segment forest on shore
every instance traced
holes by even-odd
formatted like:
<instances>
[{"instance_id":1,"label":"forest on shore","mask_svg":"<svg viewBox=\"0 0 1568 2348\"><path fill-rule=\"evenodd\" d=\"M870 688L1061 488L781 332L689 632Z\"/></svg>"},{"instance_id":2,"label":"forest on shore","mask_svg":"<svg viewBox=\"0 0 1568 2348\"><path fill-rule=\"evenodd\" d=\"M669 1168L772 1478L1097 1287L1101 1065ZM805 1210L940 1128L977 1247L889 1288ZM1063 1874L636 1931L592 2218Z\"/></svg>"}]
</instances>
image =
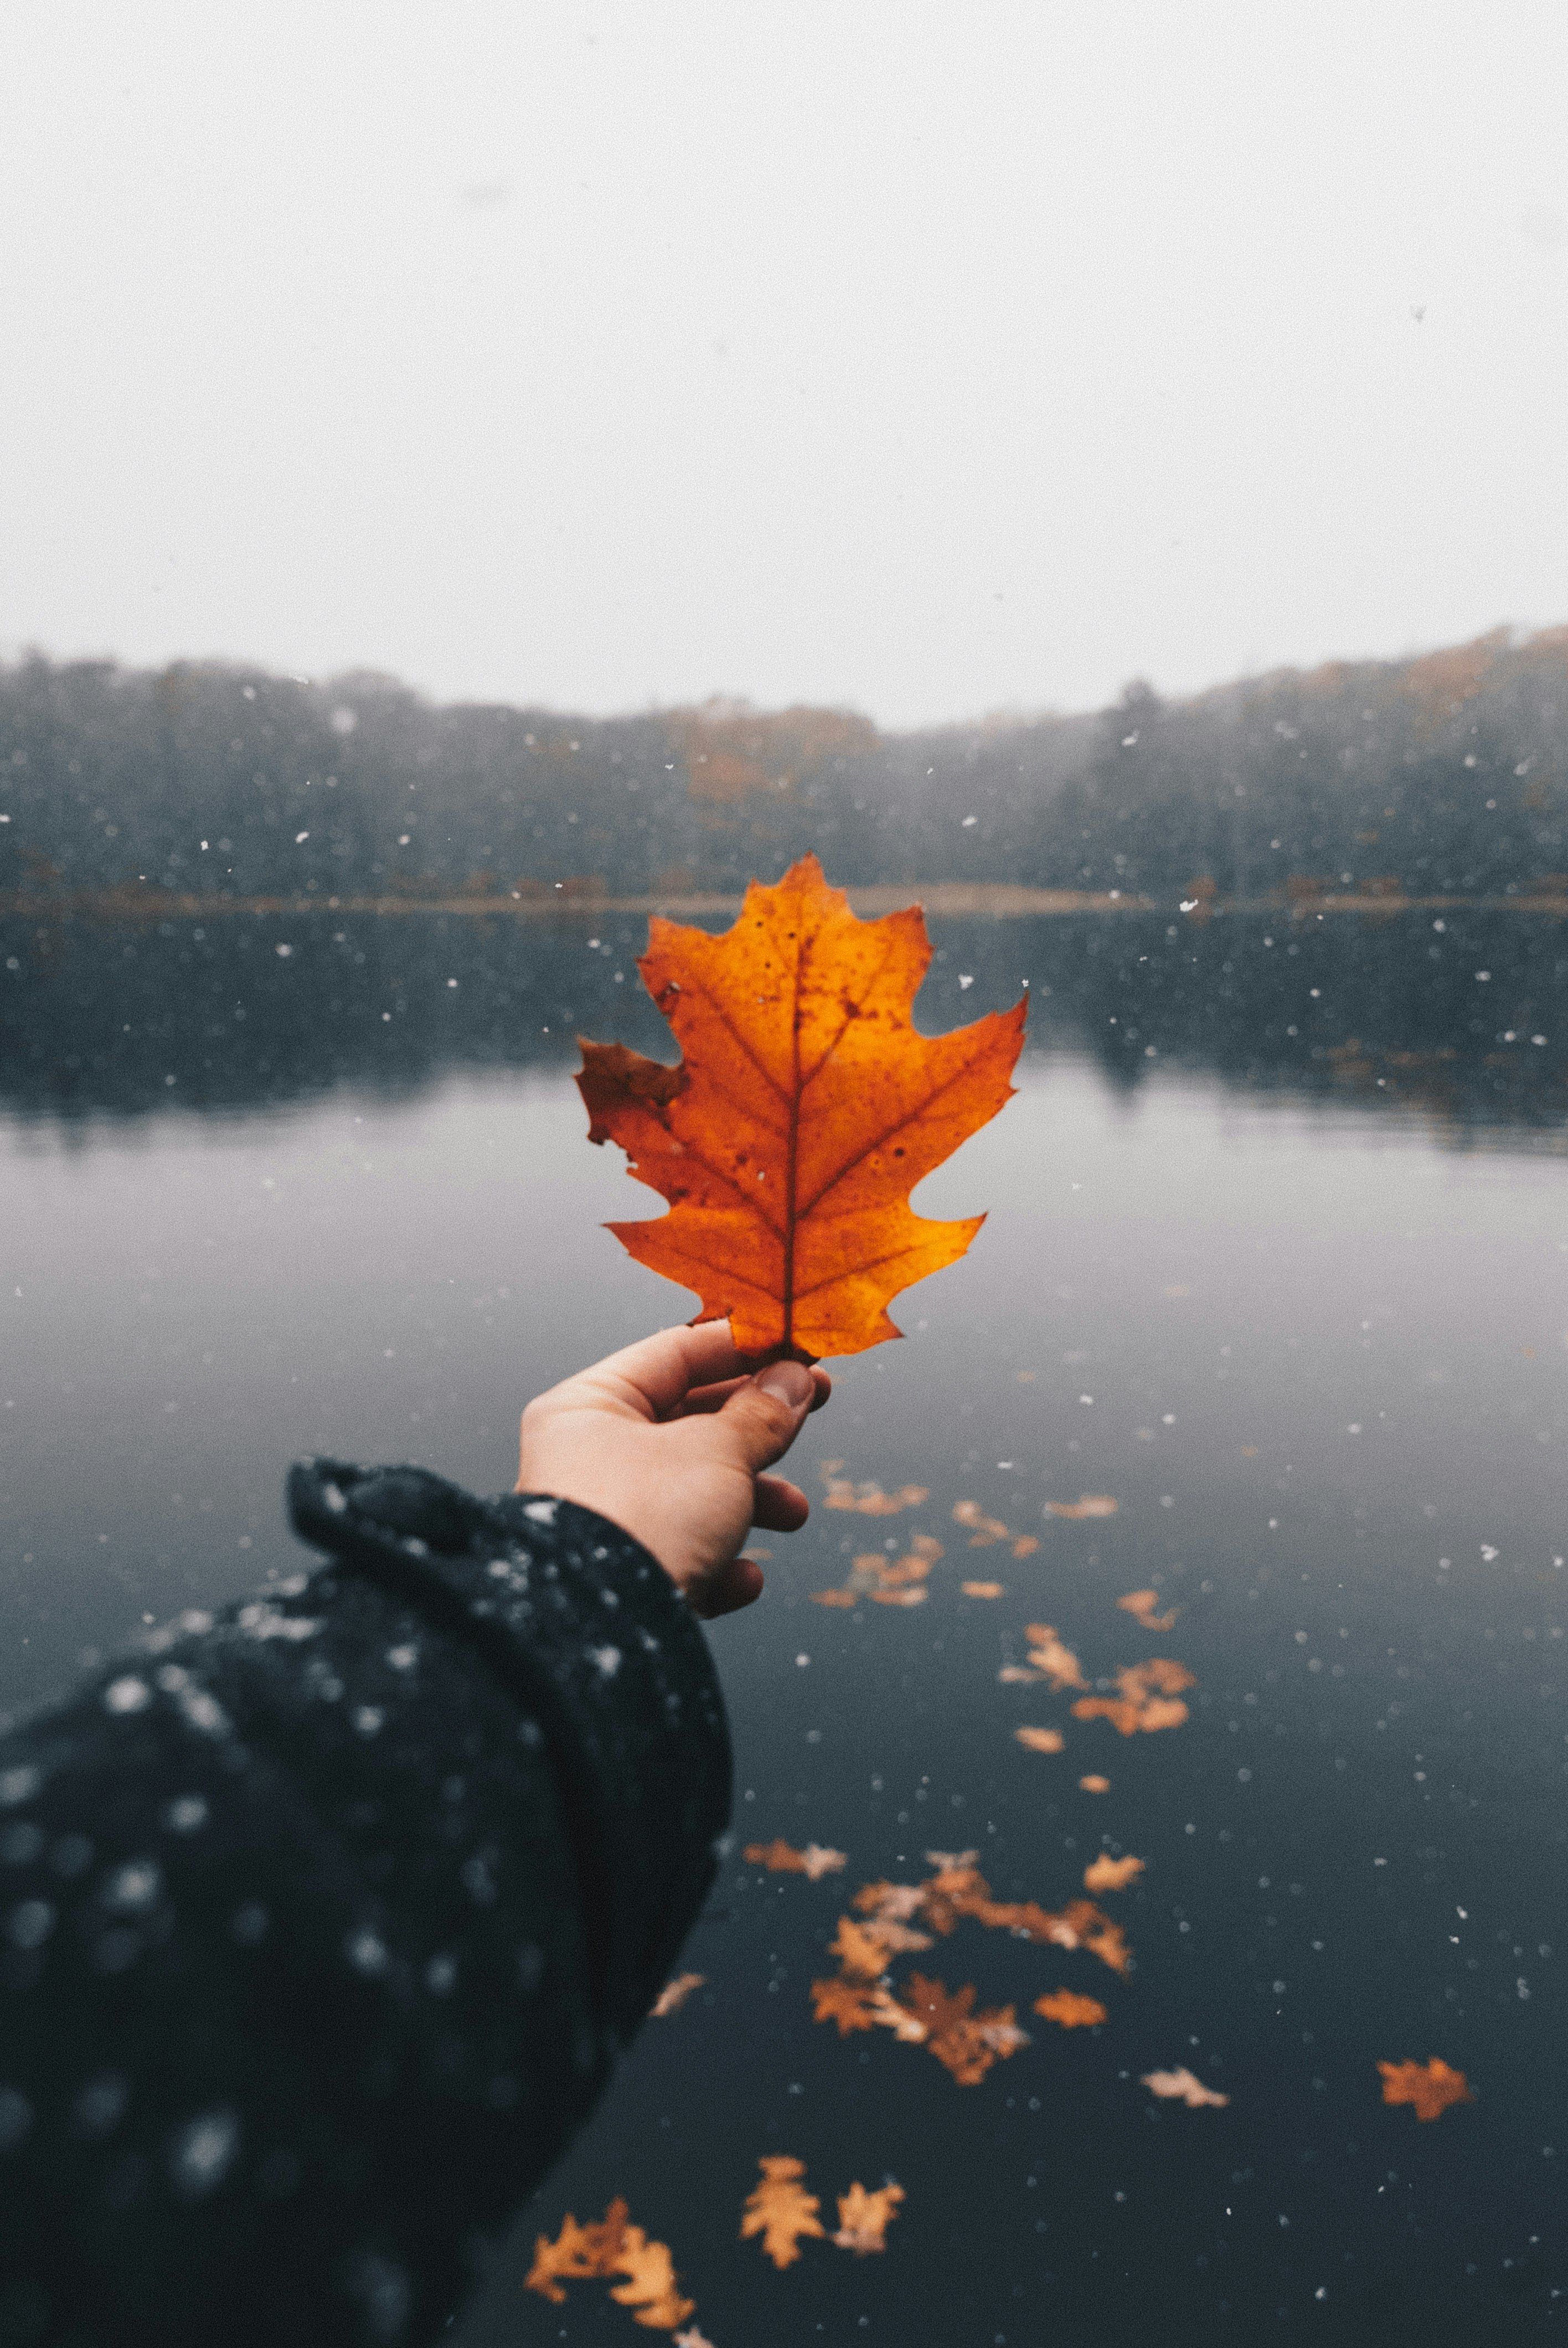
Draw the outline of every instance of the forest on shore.
<instances>
[{"instance_id":1,"label":"forest on shore","mask_svg":"<svg viewBox=\"0 0 1568 2348\"><path fill-rule=\"evenodd\" d=\"M800 707L767 714L728 701L603 720L497 705L436 705L380 674L312 682L225 662L179 663L155 672L32 654L0 667L0 893L15 904L129 887L224 897L511 896L731 892L814 849L840 884L971 882L1167 897L1202 880L1225 899L1310 892L1517 894L1568 888L1568 627L1526 635L1501 629L1471 644L1401 661L1336 662L1310 671L1284 670L1170 701L1138 682L1099 715L1016 716L895 735L850 712Z\"/></svg>"}]
</instances>

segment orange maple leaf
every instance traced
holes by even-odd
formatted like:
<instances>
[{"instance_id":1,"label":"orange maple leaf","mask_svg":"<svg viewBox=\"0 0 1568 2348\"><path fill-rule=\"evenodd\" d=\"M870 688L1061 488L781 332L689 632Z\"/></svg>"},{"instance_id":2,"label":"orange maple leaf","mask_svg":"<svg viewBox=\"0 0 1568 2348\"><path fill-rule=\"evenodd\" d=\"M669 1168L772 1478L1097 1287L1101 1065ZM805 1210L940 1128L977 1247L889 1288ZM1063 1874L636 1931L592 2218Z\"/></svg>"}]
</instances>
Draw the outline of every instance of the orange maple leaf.
<instances>
[{"instance_id":1,"label":"orange maple leaf","mask_svg":"<svg viewBox=\"0 0 1568 2348\"><path fill-rule=\"evenodd\" d=\"M1013 1731L1015 1740L1030 1751L1048 1754L1060 1754L1064 1748L1064 1739L1061 1732L1052 1728L1023 1725Z\"/></svg>"},{"instance_id":2,"label":"orange maple leaf","mask_svg":"<svg viewBox=\"0 0 1568 2348\"><path fill-rule=\"evenodd\" d=\"M763 2250L780 2271L800 2258L799 2241L804 2238L825 2238L825 2230L817 2218L821 2201L798 2181L804 2176L804 2163L789 2156L772 2156L760 2158L763 2180L746 2199L740 2237L743 2241L761 2234Z\"/></svg>"},{"instance_id":3,"label":"orange maple leaf","mask_svg":"<svg viewBox=\"0 0 1568 2348\"><path fill-rule=\"evenodd\" d=\"M815 2023L835 2022L841 2039L858 2030L872 2030L878 2021L872 1987L866 1982L841 1975L811 1982Z\"/></svg>"},{"instance_id":4,"label":"orange maple leaf","mask_svg":"<svg viewBox=\"0 0 1568 2348\"><path fill-rule=\"evenodd\" d=\"M1050 1502L1046 1505L1050 1514L1061 1519L1082 1520L1106 1518L1118 1512L1119 1503L1112 1496L1084 1493L1076 1503Z\"/></svg>"},{"instance_id":5,"label":"orange maple leaf","mask_svg":"<svg viewBox=\"0 0 1568 2348\"><path fill-rule=\"evenodd\" d=\"M978 1600L999 1600L1004 1593L1004 1585L995 1581L966 1581L960 1584L961 1592L968 1597Z\"/></svg>"},{"instance_id":6,"label":"orange maple leaf","mask_svg":"<svg viewBox=\"0 0 1568 2348\"><path fill-rule=\"evenodd\" d=\"M821 1471L825 1488L825 1507L835 1510L845 1510L876 1516L898 1513L905 1508L921 1506L928 1497L928 1488L908 1485L890 1495L874 1481L855 1482L842 1474L845 1462L836 1459L821 1462Z\"/></svg>"},{"instance_id":7,"label":"orange maple leaf","mask_svg":"<svg viewBox=\"0 0 1568 2348\"><path fill-rule=\"evenodd\" d=\"M929 1934L913 1929L908 1920L922 1910L924 1887L879 1882L862 1887L852 1903L867 1919L863 1931L890 1955L926 1950L933 1944Z\"/></svg>"},{"instance_id":8,"label":"orange maple leaf","mask_svg":"<svg viewBox=\"0 0 1568 2348\"><path fill-rule=\"evenodd\" d=\"M1024 1634L1030 1643L1029 1663L1031 1669L1046 1677L1053 1693L1068 1687L1086 1688L1091 1684L1083 1676L1080 1659L1061 1640L1054 1627L1047 1624L1029 1624Z\"/></svg>"},{"instance_id":9,"label":"orange maple leaf","mask_svg":"<svg viewBox=\"0 0 1568 2348\"><path fill-rule=\"evenodd\" d=\"M926 1855L934 1861L942 1857L938 1873L922 1888L918 1914L936 1932L951 1933L958 1918L968 1917L989 1929L1004 1930L1035 1942L1089 1951L1111 1969L1123 1974L1130 1969L1132 1954L1121 1928L1091 1900L1076 1898L1060 1913L1050 1912L1035 1901L998 1901L991 1898L989 1886L974 1863L976 1853Z\"/></svg>"},{"instance_id":10,"label":"orange maple leaf","mask_svg":"<svg viewBox=\"0 0 1568 2348\"><path fill-rule=\"evenodd\" d=\"M878 1980L886 1970L886 1952L872 1927L860 1925L851 1916L839 1917L835 1937L829 1944L829 1952L839 1960L841 1970L846 1977L869 1982Z\"/></svg>"},{"instance_id":11,"label":"orange maple leaf","mask_svg":"<svg viewBox=\"0 0 1568 2348\"><path fill-rule=\"evenodd\" d=\"M627 2280L612 2289L610 2296L634 2310L635 2321L645 2327L671 2331L694 2312L694 2302L681 2297L671 2252L664 2243L649 2240L641 2228L628 2223L629 2206L623 2198L612 2199L601 2222L580 2227L570 2212L565 2217L559 2238L553 2242L542 2235L536 2239L535 2258L524 2286L559 2304L566 2301L562 2281L622 2276Z\"/></svg>"},{"instance_id":12,"label":"orange maple leaf","mask_svg":"<svg viewBox=\"0 0 1568 2348\"><path fill-rule=\"evenodd\" d=\"M650 2018L668 2018L677 2013L695 1989L704 1984L706 1977L697 1972L686 1972L671 1978L661 1992L650 2010Z\"/></svg>"},{"instance_id":13,"label":"orange maple leaf","mask_svg":"<svg viewBox=\"0 0 1568 2348\"><path fill-rule=\"evenodd\" d=\"M1229 2105L1230 2097L1207 2086L1185 2065L1166 2070L1157 2070L1143 2076L1140 2083L1148 2087L1156 2096L1165 2100L1180 2100L1189 2108L1224 2107Z\"/></svg>"},{"instance_id":14,"label":"orange maple leaf","mask_svg":"<svg viewBox=\"0 0 1568 2348\"><path fill-rule=\"evenodd\" d=\"M1036 1999L1033 2011L1044 2018L1053 2021L1065 2029L1097 2025L1108 2020L1108 2009L1094 1998L1064 1988Z\"/></svg>"},{"instance_id":15,"label":"orange maple leaf","mask_svg":"<svg viewBox=\"0 0 1568 2348\"><path fill-rule=\"evenodd\" d=\"M1100 1774L1091 1774L1080 1777L1079 1784L1080 1789L1094 1795L1105 1794L1111 1790L1111 1780Z\"/></svg>"},{"instance_id":16,"label":"orange maple leaf","mask_svg":"<svg viewBox=\"0 0 1568 2348\"><path fill-rule=\"evenodd\" d=\"M1165 1695L1173 1695L1196 1684L1195 1675L1184 1665L1170 1658L1153 1658L1141 1664L1125 1669L1118 1674L1118 1684L1128 1693L1154 1689Z\"/></svg>"},{"instance_id":17,"label":"orange maple leaf","mask_svg":"<svg viewBox=\"0 0 1568 2348\"><path fill-rule=\"evenodd\" d=\"M830 1606L853 1607L864 1597L882 1605L909 1607L925 1602L927 1593L923 1584L945 1553L941 1543L929 1535L915 1534L905 1555L890 1560L882 1552L871 1551L855 1555L845 1584L837 1590L812 1593L814 1602Z\"/></svg>"},{"instance_id":18,"label":"orange maple leaf","mask_svg":"<svg viewBox=\"0 0 1568 2348\"><path fill-rule=\"evenodd\" d=\"M1132 1614L1143 1627L1152 1632L1165 1632L1173 1628L1181 1610L1173 1608L1162 1615L1153 1612L1158 1603L1158 1593L1152 1590L1140 1590L1126 1594L1115 1601L1118 1608Z\"/></svg>"},{"instance_id":19,"label":"orange maple leaf","mask_svg":"<svg viewBox=\"0 0 1568 2348\"><path fill-rule=\"evenodd\" d=\"M624 2200L611 2202L603 2223L580 2226L570 2212L565 2215L559 2238L553 2242L544 2235L537 2236L533 2263L524 2285L558 2304L565 2304L567 2293L559 2285L565 2281L597 2278L606 2271L601 2262L607 2235L613 2226L614 2241L618 2244L629 2211Z\"/></svg>"},{"instance_id":20,"label":"orange maple leaf","mask_svg":"<svg viewBox=\"0 0 1568 2348\"><path fill-rule=\"evenodd\" d=\"M885 1307L901 1289L963 1256L984 1217L939 1223L915 1215L907 1201L912 1188L1004 1105L1021 1040L1028 1001L938 1039L917 1035L909 1013L932 954L919 908L862 923L808 855L771 889L753 881L735 927L719 938L654 917L640 971L685 1056L673 1068L615 1045L585 1042L579 1082L595 1143L612 1138L627 1151L630 1173L671 1201L666 1218L608 1226L637 1261L700 1293L699 1321L728 1317L737 1348L746 1356L849 1354L899 1334Z\"/></svg>"},{"instance_id":21,"label":"orange maple leaf","mask_svg":"<svg viewBox=\"0 0 1568 2348\"><path fill-rule=\"evenodd\" d=\"M924 1895L923 1886L895 1884L884 1879L863 1885L854 1897L852 1904L860 1913L879 1919L905 1922L920 1910Z\"/></svg>"},{"instance_id":22,"label":"orange maple leaf","mask_svg":"<svg viewBox=\"0 0 1568 2348\"><path fill-rule=\"evenodd\" d=\"M883 1560L871 1553L855 1560L856 1566L875 1567L883 1591L927 1580L934 1566L944 1556L943 1545L930 1535L915 1535L908 1551L902 1557L890 1560Z\"/></svg>"},{"instance_id":23,"label":"orange maple leaf","mask_svg":"<svg viewBox=\"0 0 1568 2348\"><path fill-rule=\"evenodd\" d=\"M1085 1697L1073 1704L1072 1714L1081 1719L1105 1718L1124 1736L1182 1725L1189 1716L1188 1706L1176 1699L1177 1692L1196 1684L1194 1675L1184 1665L1169 1658L1153 1658L1142 1664L1124 1668L1116 1674L1116 1683L1122 1693L1118 1698Z\"/></svg>"},{"instance_id":24,"label":"orange maple leaf","mask_svg":"<svg viewBox=\"0 0 1568 2348\"><path fill-rule=\"evenodd\" d=\"M1014 1535L1009 1528L1000 1520L986 1515L974 1500L963 1500L955 1505L952 1512L954 1520L971 1530L970 1548L983 1548L1003 1540L1010 1543L1010 1553L1017 1560L1033 1554L1040 1546L1038 1539L1030 1535Z\"/></svg>"},{"instance_id":25,"label":"orange maple leaf","mask_svg":"<svg viewBox=\"0 0 1568 2348\"><path fill-rule=\"evenodd\" d=\"M1411 2059L1399 2063L1380 2061L1377 2066L1382 2076L1382 2101L1388 2106L1413 2105L1418 2121L1435 2122L1450 2105L1475 2100L1464 2073L1433 2056L1424 2066Z\"/></svg>"},{"instance_id":26,"label":"orange maple leaf","mask_svg":"<svg viewBox=\"0 0 1568 2348\"><path fill-rule=\"evenodd\" d=\"M1103 1717L1125 1737L1136 1735L1143 1724L1143 1706L1126 1700L1103 1697L1089 1697L1079 1700L1071 1706L1075 1717L1086 1720Z\"/></svg>"},{"instance_id":27,"label":"orange maple leaf","mask_svg":"<svg viewBox=\"0 0 1568 2348\"><path fill-rule=\"evenodd\" d=\"M1093 1891L1122 1890L1144 1870L1146 1862L1131 1855L1117 1860L1103 1852L1086 1868L1083 1879L1085 1889Z\"/></svg>"},{"instance_id":28,"label":"orange maple leaf","mask_svg":"<svg viewBox=\"0 0 1568 2348\"><path fill-rule=\"evenodd\" d=\"M943 1982L914 1973L893 2002L924 2026L926 2045L959 2085L978 2085L999 2056L1005 2059L1028 2042L1028 2035L1017 2027L1012 2005L972 2013L977 1990L969 1983L950 1993Z\"/></svg>"},{"instance_id":29,"label":"orange maple leaf","mask_svg":"<svg viewBox=\"0 0 1568 2348\"><path fill-rule=\"evenodd\" d=\"M1088 1900L1073 1900L1054 1921L1055 1928L1050 1936L1059 1945L1082 1947L1110 1969L1125 1975L1131 1968L1132 1954L1122 1928Z\"/></svg>"},{"instance_id":30,"label":"orange maple leaf","mask_svg":"<svg viewBox=\"0 0 1568 2348\"><path fill-rule=\"evenodd\" d=\"M743 1848L745 1862L773 1872L800 1872L815 1882L828 1873L842 1871L846 1863L847 1855L830 1848L810 1843L803 1849L796 1849L781 1838L774 1838L769 1844L753 1843Z\"/></svg>"},{"instance_id":31,"label":"orange maple leaf","mask_svg":"<svg viewBox=\"0 0 1568 2348\"><path fill-rule=\"evenodd\" d=\"M897 2214L897 2207L905 2198L904 2188L893 2182L870 2192L856 2181L852 2183L846 2194L837 2197L839 2228L832 2238L836 2246L853 2250L857 2255L886 2251L886 2229Z\"/></svg>"},{"instance_id":32,"label":"orange maple leaf","mask_svg":"<svg viewBox=\"0 0 1568 2348\"><path fill-rule=\"evenodd\" d=\"M615 2257L613 2271L628 2279L610 2289L610 2298L634 2310L634 2322L645 2327L671 2331L694 2312L695 2302L681 2297L671 2251L663 2242L649 2240L640 2227L628 2225Z\"/></svg>"},{"instance_id":33,"label":"orange maple leaf","mask_svg":"<svg viewBox=\"0 0 1568 2348\"><path fill-rule=\"evenodd\" d=\"M987 1516L975 1500L962 1500L956 1504L952 1511L953 1520L971 1530L971 1537L968 1547L982 1548L1011 1538L1009 1528L1001 1520Z\"/></svg>"}]
</instances>

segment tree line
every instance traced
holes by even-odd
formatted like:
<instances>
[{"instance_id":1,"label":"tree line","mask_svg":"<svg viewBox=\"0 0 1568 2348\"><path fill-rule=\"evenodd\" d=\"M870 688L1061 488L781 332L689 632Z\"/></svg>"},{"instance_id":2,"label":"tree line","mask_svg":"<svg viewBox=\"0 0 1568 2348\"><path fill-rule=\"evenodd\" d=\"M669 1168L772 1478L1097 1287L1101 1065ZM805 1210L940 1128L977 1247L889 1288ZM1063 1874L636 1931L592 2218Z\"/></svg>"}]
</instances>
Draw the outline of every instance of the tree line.
<instances>
[{"instance_id":1,"label":"tree line","mask_svg":"<svg viewBox=\"0 0 1568 2348\"><path fill-rule=\"evenodd\" d=\"M598 720L503 705L436 705L379 674L313 682L225 663L179 663L156 672L29 655L0 667L0 890L26 898L123 887L240 897L736 891L753 872L770 879L809 847L841 883L967 880L1146 894L1162 902L1196 883L1243 899L1329 889L1503 894L1568 882L1568 628L1522 637L1505 631L1420 658L1286 670L1173 701L1138 682L1098 716L1044 715L888 735L853 713L802 708L764 714L734 703Z\"/></svg>"}]
</instances>

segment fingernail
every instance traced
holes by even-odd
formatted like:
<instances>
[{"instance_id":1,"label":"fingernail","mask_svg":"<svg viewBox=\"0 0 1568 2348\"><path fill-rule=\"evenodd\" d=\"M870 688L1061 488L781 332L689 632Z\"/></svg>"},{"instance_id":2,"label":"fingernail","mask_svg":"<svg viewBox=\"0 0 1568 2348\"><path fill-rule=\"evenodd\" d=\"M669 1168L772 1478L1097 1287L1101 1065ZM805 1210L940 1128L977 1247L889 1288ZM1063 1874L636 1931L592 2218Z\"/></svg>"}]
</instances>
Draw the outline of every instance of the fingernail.
<instances>
[{"instance_id":1,"label":"fingernail","mask_svg":"<svg viewBox=\"0 0 1568 2348\"><path fill-rule=\"evenodd\" d=\"M784 1360L771 1365L757 1375L755 1382L760 1390L779 1400L793 1409L803 1408L811 1399L815 1390L815 1383L809 1371L802 1365L792 1360Z\"/></svg>"}]
</instances>

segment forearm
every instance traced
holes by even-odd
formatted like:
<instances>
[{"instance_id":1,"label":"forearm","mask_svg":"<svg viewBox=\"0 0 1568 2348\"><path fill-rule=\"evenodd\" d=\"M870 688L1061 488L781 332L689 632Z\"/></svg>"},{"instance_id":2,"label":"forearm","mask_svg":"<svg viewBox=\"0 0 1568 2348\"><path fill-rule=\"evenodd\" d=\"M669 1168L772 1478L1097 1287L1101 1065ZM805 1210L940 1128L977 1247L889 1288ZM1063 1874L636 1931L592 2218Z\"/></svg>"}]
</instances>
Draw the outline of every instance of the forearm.
<instances>
[{"instance_id":1,"label":"forearm","mask_svg":"<svg viewBox=\"0 0 1568 2348\"><path fill-rule=\"evenodd\" d=\"M127 1665L0 1749L0 1870L5 1938L0 1976L0 2178L7 2213L0 2271L28 2339L101 2334L118 2343L425 2341L463 2297L474 2264L593 2102L701 1903L728 1808L728 1746L701 1633L647 1552L587 1511L480 1504L409 1474L361 1484L350 1471L305 1478L294 1496L302 1529L338 1561Z\"/></svg>"}]
</instances>

